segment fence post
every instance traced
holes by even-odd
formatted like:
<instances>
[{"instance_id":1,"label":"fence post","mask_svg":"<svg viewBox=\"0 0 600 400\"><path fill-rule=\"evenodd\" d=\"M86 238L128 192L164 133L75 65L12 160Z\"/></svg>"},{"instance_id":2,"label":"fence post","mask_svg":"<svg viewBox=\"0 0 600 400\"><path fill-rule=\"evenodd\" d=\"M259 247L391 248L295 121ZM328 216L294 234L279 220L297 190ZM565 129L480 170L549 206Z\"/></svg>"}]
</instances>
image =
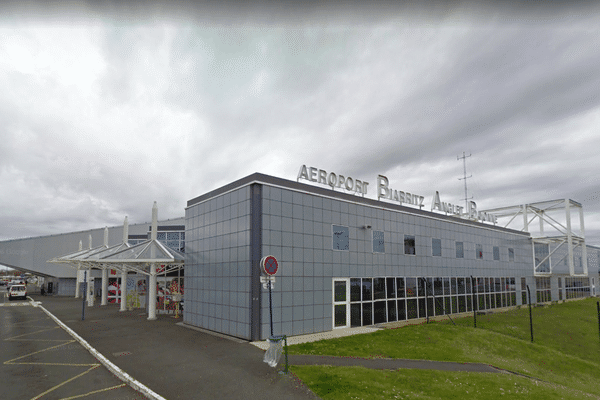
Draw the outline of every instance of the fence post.
<instances>
[{"instance_id":1,"label":"fence post","mask_svg":"<svg viewBox=\"0 0 600 400\"><path fill-rule=\"evenodd\" d=\"M600 335L600 302L597 301L597 311L598 315L599 329L599 337Z\"/></svg>"},{"instance_id":2,"label":"fence post","mask_svg":"<svg viewBox=\"0 0 600 400\"><path fill-rule=\"evenodd\" d=\"M473 312L474 324L474 328L476 328L477 327L476 322L476 316L478 303L477 300L478 298L476 294L475 295L474 284L474 279L472 275L471 277L471 283L472 289L471 293L472 299Z\"/></svg>"},{"instance_id":3,"label":"fence post","mask_svg":"<svg viewBox=\"0 0 600 400\"><path fill-rule=\"evenodd\" d=\"M526 285L528 294L529 311L530 323L531 341L533 344L533 332L532 317L531 298L530 290L529 285Z\"/></svg>"}]
</instances>

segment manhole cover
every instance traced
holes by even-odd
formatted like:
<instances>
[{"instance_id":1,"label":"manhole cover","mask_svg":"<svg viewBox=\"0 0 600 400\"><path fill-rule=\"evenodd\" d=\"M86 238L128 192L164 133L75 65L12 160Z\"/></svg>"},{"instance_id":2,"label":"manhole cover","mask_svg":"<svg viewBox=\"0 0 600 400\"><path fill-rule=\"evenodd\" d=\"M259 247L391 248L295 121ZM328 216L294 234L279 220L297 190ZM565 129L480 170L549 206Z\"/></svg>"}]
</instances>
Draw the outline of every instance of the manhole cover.
<instances>
[{"instance_id":1,"label":"manhole cover","mask_svg":"<svg viewBox=\"0 0 600 400\"><path fill-rule=\"evenodd\" d=\"M125 356L133 354L129 351L124 351L120 352L112 353L113 355L117 357L121 356Z\"/></svg>"}]
</instances>

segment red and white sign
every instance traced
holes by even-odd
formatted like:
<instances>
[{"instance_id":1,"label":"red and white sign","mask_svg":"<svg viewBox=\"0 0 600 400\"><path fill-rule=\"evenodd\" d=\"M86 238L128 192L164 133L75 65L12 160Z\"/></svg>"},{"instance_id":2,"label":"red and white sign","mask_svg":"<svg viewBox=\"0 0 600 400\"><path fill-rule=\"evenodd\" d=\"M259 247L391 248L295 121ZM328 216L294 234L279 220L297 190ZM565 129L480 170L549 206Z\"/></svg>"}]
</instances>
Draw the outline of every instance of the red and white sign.
<instances>
[{"instance_id":1,"label":"red and white sign","mask_svg":"<svg viewBox=\"0 0 600 400\"><path fill-rule=\"evenodd\" d=\"M270 256L263 257L261 261L261 266L263 270L266 274L270 276L274 276L277 273L278 269L278 263L277 259L273 256L269 255Z\"/></svg>"}]
</instances>

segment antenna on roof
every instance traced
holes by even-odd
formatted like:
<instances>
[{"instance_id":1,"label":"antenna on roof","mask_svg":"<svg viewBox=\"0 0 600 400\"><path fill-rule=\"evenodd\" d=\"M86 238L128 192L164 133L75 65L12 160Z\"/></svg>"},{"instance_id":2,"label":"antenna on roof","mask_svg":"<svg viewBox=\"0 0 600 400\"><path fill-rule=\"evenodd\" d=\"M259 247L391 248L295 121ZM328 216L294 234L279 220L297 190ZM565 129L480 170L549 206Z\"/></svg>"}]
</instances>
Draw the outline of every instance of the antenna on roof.
<instances>
[{"instance_id":1,"label":"antenna on roof","mask_svg":"<svg viewBox=\"0 0 600 400\"><path fill-rule=\"evenodd\" d=\"M468 196L467 187L467 179L472 177L472 175L466 176L466 158L471 157L471 153L467 156L466 156L464 151L462 157L457 156L457 160L463 159L463 178L457 178L460 180L464 180L464 187L465 195L464 199L465 203L465 211L466 213L468 209L468 205L467 201L473 197L469 198Z\"/></svg>"}]
</instances>

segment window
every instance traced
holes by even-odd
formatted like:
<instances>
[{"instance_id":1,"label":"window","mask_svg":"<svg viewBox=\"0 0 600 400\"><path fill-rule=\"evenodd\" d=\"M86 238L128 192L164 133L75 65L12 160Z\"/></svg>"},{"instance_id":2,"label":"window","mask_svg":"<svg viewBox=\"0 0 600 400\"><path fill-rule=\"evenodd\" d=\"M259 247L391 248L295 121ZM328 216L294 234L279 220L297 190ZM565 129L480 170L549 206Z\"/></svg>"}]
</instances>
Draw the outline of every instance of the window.
<instances>
[{"instance_id":1,"label":"window","mask_svg":"<svg viewBox=\"0 0 600 400\"><path fill-rule=\"evenodd\" d=\"M408 255L416 255L415 242L415 236L405 235L404 240L404 253Z\"/></svg>"},{"instance_id":2,"label":"window","mask_svg":"<svg viewBox=\"0 0 600 400\"><path fill-rule=\"evenodd\" d=\"M433 238L432 241L432 256L441 256L442 254L442 250L441 239L437 239Z\"/></svg>"},{"instance_id":3,"label":"window","mask_svg":"<svg viewBox=\"0 0 600 400\"><path fill-rule=\"evenodd\" d=\"M464 258L464 255L463 242L456 242L456 258Z\"/></svg>"},{"instance_id":4,"label":"window","mask_svg":"<svg viewBox=\"0 0 600 400\"><path fill-rule=\"evenodd\" d=\"M480 244L476 244L476 258L479 259L483 259L483 246Z\"/></svg>"},{"instance_id":5,"label":"window","mask_svg":"<svg viewBox=\"0 0 600 400\"><path fill-rule=\"evenodd\" d=\"M493 249L493 258L495 261L499 261L500 259L500 251L498 246L494 246Z\"/></svg>"},{"instance_id":6,"label":"window","mask_svg":"<svg viewBox=\"0 0 600 400\"><path fill-rule=\"evenodd\" d=\"M333 250L349 250L349 229L348 227L333 225Z\"/></svg>"},{"instance_id":7,"label":"window","mask_svg":"<svg viewBox=\"0 0 600 400\"><path fill-rule=\"evenodd\" d=\"M376 253L385 253L384 232L380 231L373 231L373 252Z\"/></svg>"},{"instance_id":8,"label":"window","mask_svg":"<svg viewBox=\"0 0 600 400\"><path fill-rule=\"evenodd\" d=\"M514 262L514 256L515 258L514 249L512 248L508 248L508 254L509 262Z\"/></svg>"}]
</instances>

